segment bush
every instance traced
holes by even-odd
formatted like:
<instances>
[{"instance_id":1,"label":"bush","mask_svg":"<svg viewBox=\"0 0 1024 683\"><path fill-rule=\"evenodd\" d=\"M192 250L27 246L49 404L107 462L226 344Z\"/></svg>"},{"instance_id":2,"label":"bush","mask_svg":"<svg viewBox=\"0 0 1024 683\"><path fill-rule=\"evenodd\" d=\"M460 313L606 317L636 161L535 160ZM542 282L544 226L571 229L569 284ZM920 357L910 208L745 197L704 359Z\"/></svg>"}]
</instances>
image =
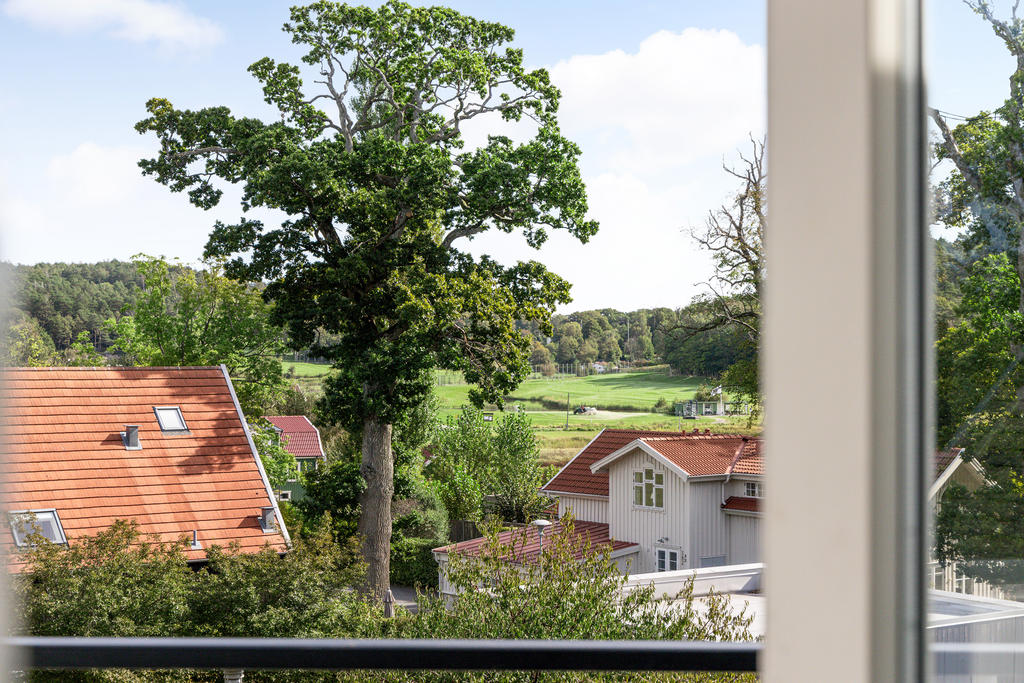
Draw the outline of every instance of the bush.
<instances>
[{"instance_id":1,"label":"bush","mask_svg":"<svg viewBox=\"0 0 1024 683\"><path fill-rule=\"evenodd\" d=\"M668 401L664 397L660 397L654 405L653 412L670 412L669 409L671 407Z\"/></svg>"},{"instance_id":2,"label":"bush","mask_svg":"<svg viewBox=\"0 0 1024 683\"><path fill-rule=\"evenodd\" d=\"M436 588L438 584L438 566L432 554L432 549L444 544L434 539L416 538L408 538L399 536L392 539L390 563L390 579L392 583L398 585L431 587Z\"/></svg>"}]
</instances>

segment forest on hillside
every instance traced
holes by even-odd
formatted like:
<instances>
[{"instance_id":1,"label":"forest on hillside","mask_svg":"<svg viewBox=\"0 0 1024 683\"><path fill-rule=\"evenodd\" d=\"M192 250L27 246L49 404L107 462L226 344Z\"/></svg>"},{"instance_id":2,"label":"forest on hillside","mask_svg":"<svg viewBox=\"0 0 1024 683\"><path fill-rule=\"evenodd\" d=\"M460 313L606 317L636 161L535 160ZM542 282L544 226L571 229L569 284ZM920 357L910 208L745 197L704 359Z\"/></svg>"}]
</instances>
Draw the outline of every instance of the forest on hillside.
<instances>
[{"instance_id":1,"label":"forest on hillside","mask_svg":"<svg viewBox=\"0 0 1024 683\"><path fill-rule=\"evenodd\" d=\"M535 322L521 322L518 327L532 338L531 365L564 364L615 363L625 360L634 364L666 363L682 374L717 377L733 363L754 353L752 348L734 327L694 332L694 322L700 320L706 303L697 300L679 309L659 308L624 311L608 308L552 316L553 333L546 336ZM6 331L2 339L4 362L9 365L25 364L25 349L43 349L58 359L85 333L90 344L101 353L106 353L114 340L114 332L106 322L131 313L145 284L134 262L112 260L95 263L47 263L31 265L0 264L0 273L8 284Z\"/></svg>"}]
</instances>

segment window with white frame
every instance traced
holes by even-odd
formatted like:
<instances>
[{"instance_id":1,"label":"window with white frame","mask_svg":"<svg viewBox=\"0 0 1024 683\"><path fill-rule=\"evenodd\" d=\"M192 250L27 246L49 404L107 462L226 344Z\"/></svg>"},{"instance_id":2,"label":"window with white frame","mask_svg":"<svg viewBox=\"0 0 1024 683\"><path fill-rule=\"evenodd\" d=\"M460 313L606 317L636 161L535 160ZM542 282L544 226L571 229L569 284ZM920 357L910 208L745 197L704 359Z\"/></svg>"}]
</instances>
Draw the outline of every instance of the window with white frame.
<instances>
[{"instance_id":1,"label":"window with white frame","mask_svg":"<svg viewBox=\"0 0 1024 683\"><path fill-rule=\"evenodd\" d=\"M679 553L676 549L658 548L656 551L657 567L657 572L676 571L679 567Z\"/></svg>"},{"instance_id":2,"label":"window with white frame","mask_svg":"<svg viewBox=\"0 0 1024 683\"><path fill-rule=\"evenodd\" d=\"M744 488L745 497L750 497L763 498L763 485L759 482L746 482Z\"/></svg>"},{"instance_id":3,"label":"window with white frame","mask_svg":"<svg viewBox=\"0 0 1024 683\"><path fill-rule=\"evenodd\" d=\"M188 428L183 418L180 408L176 406L153 407L161 430L165 432L187 432Z\"/></svg>"},{"instance_id":4,"label":"window with white frame","mask_svg":"<svg viewBox=\"0 0 1024 683\"><path fill-rule=\"evenodd\" d=\"M9 519L15 543L19 548L34 545L32 537L36 535L44 538L51 543L63 544L67 542L59 517L55 509L47 509L43 510L32 510L16 511L9 513Z\"/></svg>"},{"instance_id":5,"label":"window with white frame","mask_svg":"<svg viewBox=\"0 0 1024 683\"><path fill-rule=\"evenodd\" d=\"M661 509L664 507L664 473L655 471L652 467L633 472L633 506Z\"/></svg>"}]
</instances>

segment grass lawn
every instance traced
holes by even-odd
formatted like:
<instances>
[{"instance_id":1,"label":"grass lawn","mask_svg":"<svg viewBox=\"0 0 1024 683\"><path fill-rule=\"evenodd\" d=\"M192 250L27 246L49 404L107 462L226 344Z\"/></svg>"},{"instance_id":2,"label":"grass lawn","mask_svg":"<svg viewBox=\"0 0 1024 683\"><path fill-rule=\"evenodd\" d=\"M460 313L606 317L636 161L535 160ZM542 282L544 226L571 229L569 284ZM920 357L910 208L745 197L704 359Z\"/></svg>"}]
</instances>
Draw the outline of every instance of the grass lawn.
<instances>
[{"instance_id":1,"label":"grass lawn","mask_svg":"<svg viewBox=\"0 0 1024 683\"><path fill-rule=\"evenodd\" d=\"M321 378L327 375L330 371L330 365L326 364L288 361L282 361L283 370L287 374L291 370L296 378Z\"/></svg>"},{"instance_id":2,"label":"grass lawn","mask_svg":"<svg viewBox=\"0 0 1024 683\"><path fill-rule=\"evenodd\" d=\"M651 411L658 400L663 398L670 404L679 401L692 399L703 378L670 376L662 372L631 372L558 379L526 379L508 398L509 403L523 402L528 410L536 409L559 410L565 405L567 397L571 407L582 405L617 411ZM451 384L434 387L443 408L458 408L468 402L468 385Z\"/></svg>"},{"instance_id":3,"label":"grass lawn","mask_svg":"<svg viewBox=\"0 0 1024 683\"><path fill-rule=\"evenodd\" d=\"M746 417L712 417L681 421L663 412L653 412L654 404L663 397L670 405L677 401L692 399L703 377L670 377L662 371L607 374L555 379L526 379L507 401L507 408L517 405L529 415L537 435L542 464L563 465L604 428L667 430L711 429L715 433L755 433L760 431L760 424L748 428ZM439 416L443 419L456 416L468 402L469 386L464 384L443 384L433 387L439 406ZM292 381L309 391L320 392L322 379L331 371L328 365L301 362L283 361L285 373L292 369ZM566 426L566 392L572 408L582 405L598 407L596 415L570 415ZM448 372L440 381L453 381L458 379Z\"/></svg>"}]
</instances>

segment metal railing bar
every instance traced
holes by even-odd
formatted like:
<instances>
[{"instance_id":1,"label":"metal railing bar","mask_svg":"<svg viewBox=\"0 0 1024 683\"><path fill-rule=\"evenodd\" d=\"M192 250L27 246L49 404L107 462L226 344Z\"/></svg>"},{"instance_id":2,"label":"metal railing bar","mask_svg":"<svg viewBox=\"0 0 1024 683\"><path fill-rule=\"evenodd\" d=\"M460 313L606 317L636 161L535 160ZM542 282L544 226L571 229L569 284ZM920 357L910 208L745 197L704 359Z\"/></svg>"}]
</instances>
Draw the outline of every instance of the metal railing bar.
<instances>
[{"instance_id":1,"label":"metal railing bar","mask_svg":"<svg viewBox=\"0 0 1024 683\"><path fill-rule=\"evenodd\" d=\"M118 638L78 637L13 637L2 640L16 666L33 669L82 669L105 668L149 669L338 669L476 670L690 671L755 672L762 643L669 641L464 640L414 639L364 640L245 638Z\"/></svg>"}]
</instances>

